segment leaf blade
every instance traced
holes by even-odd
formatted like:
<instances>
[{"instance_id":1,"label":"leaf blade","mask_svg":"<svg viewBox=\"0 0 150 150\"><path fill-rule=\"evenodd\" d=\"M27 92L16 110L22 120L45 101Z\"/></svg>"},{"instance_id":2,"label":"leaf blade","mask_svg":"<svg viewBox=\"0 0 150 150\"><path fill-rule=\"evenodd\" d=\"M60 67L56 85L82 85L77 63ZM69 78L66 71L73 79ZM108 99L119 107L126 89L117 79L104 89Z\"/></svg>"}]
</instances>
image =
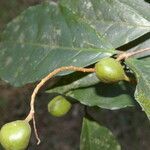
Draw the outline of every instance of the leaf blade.
<instances>
[{"instance_id":1,"label":"leaf blade","mask_svg":"<svg viewBox=\"0 0 150 150\"><path fill-rule=\"evenodd\" d=\"M67 96L69 96L75 99L81 103L88 106L98 106L98 107L112 110L117 109L134 106L134 97L133 95L135 90L135 86L129 84L124 82L120 82L115 84L107 84L101 83L94 73L83 76L79 76L78 78L78 74L71 74L67 77L62 78L54 87L47 91L47 93L57 93L64 94ZM71 80L70 82L71 77L73 77L72 79L75 79L75 80Z\"/></svg>"},{"instance_id":2,"label":"leaf blade","mask_svg":"<svg viewBox=\"0 0 150 150\"><path fill-rule=\"evenodd\" d=\"M138 84L137 82L137 84L135 94L134 94L137 101L142 108L145 112L148 118L150 119L150 93L149 95L150 87L150 81L149 74L150 74L149 70L150 58L145 58L147 59L141 60L129 59L126 61L129 66L134 72L136 76Z\"/></svg>"},{"instance_id":3,"label":"leaf blade","mask_svg":"<svg viewBox=\"0 0 150 150\"><path fill-rule=\"evenodd\" d=\"M104 57L112 55L114 51L113 47L103 38L98 35L95 30L77 16L67 9L55 3L50 2L28 8L28 9L10 23L7 26L2 35L2 39L0 45L1 54L0 59L0 75L3 80L9 82L15 86L20 86L25 84L31 82L37 81L50 72L59 67L64 66L72 65L84 67L97 61L100 57Z\"/></svg>"},{"instance_id":4,"label":"leaf blade","mask_svg":"<svg viewBox=\"0 0 150 150\"><path fill-rule=\"evenodd\" d=\"M119 150L121 149L120 146L115 139L110 131L106 128L101 126L95 122L93 121L87 120L89 119L84 118L83 120L82 131L80 141L80 150L97 150L101 149L106 150L110 150L114 149L115 150Z\"/></svg>"},{"instance_id":5,"label":"leaf blade","mask_svg":"<svg viewBox=\"0 0 150 150\"><path fill-rule=\"evenodd\" d=\"M65 6L78 14L84 19L91 23L92 26L101 34L110 41L115 48L119 47L143 35L148 32L149 32L150 28L150 19L148 10L150 9L150 6L145 2L141 0L116 0L112 1L98 0L77 0L79 1L73 0L75 1L69 0L60 0L61 4Z\"/></svg>"}]
</instances>

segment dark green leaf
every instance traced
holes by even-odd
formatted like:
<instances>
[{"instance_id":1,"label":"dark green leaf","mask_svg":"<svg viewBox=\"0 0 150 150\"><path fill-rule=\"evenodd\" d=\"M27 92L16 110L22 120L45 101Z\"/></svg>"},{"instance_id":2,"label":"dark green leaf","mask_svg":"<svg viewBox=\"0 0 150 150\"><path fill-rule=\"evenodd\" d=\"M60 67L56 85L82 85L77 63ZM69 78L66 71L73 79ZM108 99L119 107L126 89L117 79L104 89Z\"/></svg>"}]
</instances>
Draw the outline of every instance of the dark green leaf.
<instances>
[{"instance_id":1,"label":"dark green leaf","mask_svg":"<svg viewBox=\"0 0 150 150\"><path fill-rule=\"evenodd\" d=\"M63 94L71 90L83 87L85 87L97 84L98 82L99 84L99 80L96 76L95 73L87 74L86 75L82 73L73 73L75 74L71 74L67 76L62 77L60 81L59 79L59 81L52 89L48 90L47 89L47 93L58 93Z\"/></svg>"},{"instance_id":2,"label":"dark green leaf","mask_svg":"<svg viewBox=\"0 0 150 150\"><path fill-rule=\"evenodd\" d=\"M126 61L129 66L134 72L136 76L138 82L137 85L135 93L135 97L137 101L140 105L147 115L150 120L150 58L145 58L147 59L141 60L129 59Z\"/></svg>"},{"instance_id":3,"label":"dark green leaf","mask_svg":"<svg viewBox=\"0 0 150 150\"><path fill-rule=\"evenodd\" d=\"M121 148L120 146L110 131L106 128L93 121L87 120L89 119L84 118L82 127L82 131L80 141L80 150L121 150Z\"/></svg>"},{"instance_id":4,"label":"dark green leaf","mask_svg":"<svg viewBox=\"0 0 150 150\"><path fill-rule=\"evenodd\" d=\"M142 0L61 0L61 4L66 7L70 9L78 14L84 19L91 24L91 26L95 28L102 36L108 39L109 39L113 46L116 48L129 42L141 36L150 31L150 16L149 14L150 6L146 1Z\"/></svg>"},{"instance_id":5,"label":"dark green leaf","mask_svg":"<svg viewBox=\"0 0 150 150\"><path fill-rule=\"evenodd\" d=\"M134 87L133 87L127 83L121 82L117 83L119 84L108 84L100 83L93 86L85 87L87 88L81 88L67 92L67 96L70 96L76 99L82 103L83 104L90 106L98 106L102 108L111 109L111 110L123 108L129 106L134 106L134 100L133 95L134 91Z\"/></svg>"},{"instance_id":6,"label":"dark green leaf","mask_svg":"<svg viewBox=\"0 0 150 150\"><path fill-rule=\"evenodd\" d=\"M93 74L89 74L83 77L81 77L71 82L72 81L68 81L69 77L71 80L71 76L73 77L72 79L74 79L74 75L78 76L77 75L77 74L72 75L71 74L67 77L62 78L55 87L47 91L48 93L57 92L55 93L65 94L70 97L74 98L83 104L90 106L98 106L102 108L113 109L118 109L123 108L129 106L134 106L134 100L133 96L135 88L134 86L124 82L120 82L116 84L108 84L100 83L99 79L96 77L95 73L91 73Z\"/></svg>"},{"instance_id":7,"label":"dark green leaf","mask_svg":"<svg viewBox=\"0 0 150 150\"><path fill-rule=\"evenodd\" d=\"M53 2L48 3L44 3L30 8L25 11L18 17L8 24L2 35L2 39L0 45L0 75L2 79L7 81L16 86L19 86L31 82L33 82L40 79L56 68L63 66L75 65L76 66L81 66L83 67L93 63L99 58L112 55L114 51L111 45L102 37L87 23L81 18L67 9Z\"/></svg>"}]
</instances>

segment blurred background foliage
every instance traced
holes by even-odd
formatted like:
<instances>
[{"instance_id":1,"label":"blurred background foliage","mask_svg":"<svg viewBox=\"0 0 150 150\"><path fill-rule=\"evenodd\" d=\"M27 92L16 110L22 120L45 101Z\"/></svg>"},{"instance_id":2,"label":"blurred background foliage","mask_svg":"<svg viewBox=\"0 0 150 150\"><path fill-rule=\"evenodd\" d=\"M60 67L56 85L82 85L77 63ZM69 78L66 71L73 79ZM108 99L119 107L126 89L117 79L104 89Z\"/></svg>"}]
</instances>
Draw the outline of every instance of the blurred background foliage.
<instances>
[{"instance_id":1,"label":"blurred background foliage","mask_svg":"<svg viewBox=\"0 0 150 150\"><path fill-rule=\"evenodd\" d=\"M10 1L6 0L0 0L0 30L2 30L4 28L5 24L9 22L10 20L16 16L26 8L29 6L35 5L41 2L43 0L8 0Z\"/></svg>"},{"instance_id":2,"label":"blurred background foliage","mask_svg":"<svg viewBox=\"0 0 150 150\"><path fill-rule=\"evenodd\" d=\"M44 89L38 94L36 108L37 109L36 118L39 132L42 143L37 148L35 138L33 133L30 144L28 150L48 150L51 146L51 150L79 150L79 139L82 121L84 106L79 104L75 104L69 114L64 117L60 118L55 118L49 115L47 111L47 104L52 95L45 94ZM150 125L148 120L145 115L138 106L135 108L128 108L120 110L113 111L107 110L102 110L98 108L90 108L87 110L92 116L96 120L107 127L112 131L119 141L122 147L122 150L149 150L150 142ZM35 84L28 84L23 87L19 88L14 88L8 84L0 80L0 126L7 122L19 119L23 119L29 111L29 100ZM34 5L41 3L42 0L0 0L0 33L4 29L5 25L21 12L28 7Z\"/></svg>"}]
</instances>

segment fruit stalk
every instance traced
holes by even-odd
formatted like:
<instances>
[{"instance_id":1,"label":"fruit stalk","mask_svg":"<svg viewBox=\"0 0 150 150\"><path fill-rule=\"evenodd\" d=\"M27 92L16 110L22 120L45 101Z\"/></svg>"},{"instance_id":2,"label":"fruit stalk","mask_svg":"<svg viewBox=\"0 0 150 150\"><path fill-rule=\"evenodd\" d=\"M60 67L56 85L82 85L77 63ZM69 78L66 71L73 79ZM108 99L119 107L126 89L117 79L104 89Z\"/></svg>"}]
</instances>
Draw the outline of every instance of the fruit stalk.
<instances>
[{"instance_id":1,"label":"fruit stalk","mask_svg":"<svg viewBox=\"0 0 150 150\"><path fill-rule=\"evenodd\" d=\"M63 66L65 67L61 67L56 69L52 72L50 73L39 82L35 88L31 96L30 107L30 111L28 115L25 120L28 122L32 120L33 120L34 130L36 138L38 142L36 143L38 144L40 143L40 139L37 132L35 118L35 107L34 109L35 98L38 92L45 83L51 78L60 72L65 71L73 71L88 72L95 72L95 69L93 68L85 68L73 66Z\"/></svg>"},{"instance_id":2,"label":"fruit stalk","mask_svg":"<svg viewBox=\"0 0 150 150\"><path fill-rule=\"evenodd\" d=\"M119 61L125 59L126 59L132 56L143 52L148 51L150 50L150 48L143 48L145 49L136 50L138 51L128 52L124 52L119 55L118 56L116 60Z\"/></svg>"},{"instance_id":3,"label":"fruit stalk","mask_svg":"<svg viewBox=\"0 0 150 150\"><path fill-rule=\"evenodd\" d=\"M28 115L25 120L28 122L32 120L33 122L34 129L35 135L37 139L38 142L36 143L39 144L40 142L40 140L37 132L35 118L35 107L34 109L35 98L38 92L45 83L51 78L60 72L65 71L72 71L89 72L94 72L96 71L95 68L85 68L73 66L63 66L65 67L61 67L56 69L52 72L47 75L47 76L43 78L35 88L31 96L30 107L30 111ZM135 52L131 52L127 53L126 52L119 55L116 60L119 61L123 59L126 59L134 55L145 51L150 50L150 48L144 48L146 49L142 49ZM129 79L126 75L124 78L124 80L129 81Z\"/></svg>"}]
</instances>

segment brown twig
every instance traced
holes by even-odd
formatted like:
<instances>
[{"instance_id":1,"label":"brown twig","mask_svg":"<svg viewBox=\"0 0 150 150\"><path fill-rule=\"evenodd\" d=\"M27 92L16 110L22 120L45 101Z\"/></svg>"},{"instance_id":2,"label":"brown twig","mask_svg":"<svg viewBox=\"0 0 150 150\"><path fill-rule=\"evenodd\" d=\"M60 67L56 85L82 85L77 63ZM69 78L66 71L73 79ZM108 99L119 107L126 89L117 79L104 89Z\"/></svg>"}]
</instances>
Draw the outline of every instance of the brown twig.
<instances>
[{"instance_id":1,"label":"brown twig","mask_svg":"<svg viewBox=\"0 0 150 150\"><path fill-rule=\"evenodd\" d=\"M41 141L38 135L37 129L36 126L35 116L33 114L33 123L34 131L36 138L38 142L37 141L37 145L39 145Z\"/></svg>"},{"instance_id":2,"label":"brown twig","mask_svg":"<svg viewBox=\"0 0 150 150\"><path fill-rule=\"evenodd\" d=\"M51 78L60 72L65 71L73 71L88 72L95 72L95 69L93 68L86 68L71 66L65 66L54 70L54 71L50 73L39 82L35 88L31 96L30 107L30 111L28 115L25 120L29 122L29 121L33 120L33 123L35 135L38 142L36 143L39 144L40 144L40 139L38 135L35 121L35 107L34 109L35 98L38 92L45 83Z\"/></svg>"},{"instance_id":3,"label":"brown twig","mask_svg":"<svg viewBox=\"0 0 150 150\"><path fill-rule=\"evenodd\" d=\"M150 50L150 48L144 48L146 49L141 49L136 51L130 52L124 52L118 55L117 59L115 59L119 61L125 59L126 59L132 56L146 51Z\"/></svg>"}]
</instances>

